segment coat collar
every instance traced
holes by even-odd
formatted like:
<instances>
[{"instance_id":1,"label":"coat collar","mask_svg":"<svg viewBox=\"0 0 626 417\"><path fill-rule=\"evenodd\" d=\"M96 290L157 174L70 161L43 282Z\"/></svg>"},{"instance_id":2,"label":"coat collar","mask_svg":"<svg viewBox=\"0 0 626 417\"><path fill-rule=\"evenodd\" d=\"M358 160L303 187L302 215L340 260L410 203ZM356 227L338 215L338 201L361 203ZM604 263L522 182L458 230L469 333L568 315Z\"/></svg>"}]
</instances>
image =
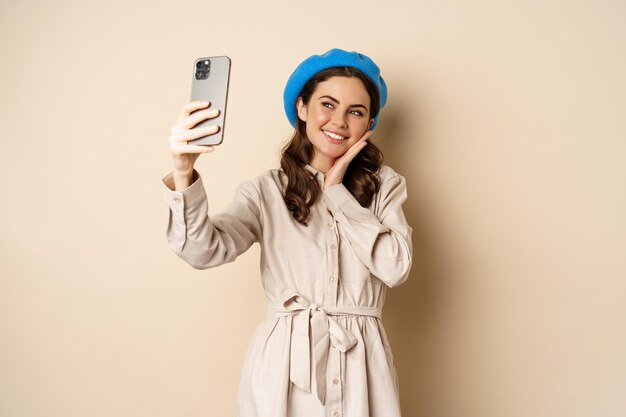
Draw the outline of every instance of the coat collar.
<instances>
[{"instance_id":1,"label":"coat collar","mask_svg":"<svg viewBox=\"0 0 626 417\"><path fill-rule=\"evenodd\" d=\"M323 177L326 175L322 172L316 169L310 165L306 163L305 168L311 172L316 176L319 174L320 175Z\"/></svg>"},{"instance_id":2,"label":"coat collar","mask_svg":"<svg viewBox=\"0 0 626 417\"><path fill-rule=\"evenodd\" d=\"M311 172L321 185L323 185L325 180L325 173L322 172L316 169L310 165L306 163L305 168L310 172Z\"/></svg>"}]
</instances>

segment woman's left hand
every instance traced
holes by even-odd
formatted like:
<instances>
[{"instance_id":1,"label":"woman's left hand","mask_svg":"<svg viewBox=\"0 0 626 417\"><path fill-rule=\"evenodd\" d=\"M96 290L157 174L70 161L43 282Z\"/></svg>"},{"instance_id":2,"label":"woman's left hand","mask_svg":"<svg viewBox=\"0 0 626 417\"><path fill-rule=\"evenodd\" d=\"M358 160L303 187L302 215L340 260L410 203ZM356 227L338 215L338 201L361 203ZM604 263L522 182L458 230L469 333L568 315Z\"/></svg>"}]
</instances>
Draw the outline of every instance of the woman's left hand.
<instances>
[{"instance_id":1,"label":"woman's left hand","mask_svg":"<svg viewBox=\"0 0 626 417\"><path fill-rule=\"evenodd\" d=\"M342 182L345 173L350 163L367 144L367 141L371 135L372 131L368 129L359 140L355 143L340 157L336 159L333 165L325 175L325 180L323 189L324 191L331 186Z\"/></svg>"}]
</instances>

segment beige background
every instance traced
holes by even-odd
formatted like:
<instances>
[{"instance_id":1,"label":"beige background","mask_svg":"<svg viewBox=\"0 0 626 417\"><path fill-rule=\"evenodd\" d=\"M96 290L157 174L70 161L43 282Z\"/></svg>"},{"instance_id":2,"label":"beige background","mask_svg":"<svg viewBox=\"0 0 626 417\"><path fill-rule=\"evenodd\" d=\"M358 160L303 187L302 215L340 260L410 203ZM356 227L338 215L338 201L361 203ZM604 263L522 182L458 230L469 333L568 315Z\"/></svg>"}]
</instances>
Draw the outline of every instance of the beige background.
<instances>
[{"instance_id":1,"label":"beige background","mask_svg":"<svg viewBox=\"0 0 626 417\"><path fill-rule=\"evenodd\" d=\"M410 193L405 212L414 230L414 265L408 282L389 292L384 317L399 373L403 412L406 417L569 417L626 416L626 144L626 5L619 0L375 2L366 1L250 2L0 1L0 95L2 203L0 209L0 417L87 417L231 416L244 352L264 309L256 244L235 262L209 271L194 271L167 248L160 178L171 169L166 139L182 105L188 101L193 60L199 56L227 54L234 60L225 143L215 153L201 157L197 165L205 180L213 213L229 202L238 183L278 164L278 150L291 131L282 111L282 89L289 74L304 57L335 47L366 52L381 65L391 95L373 140L385 150L386 162L407 178Z\"/></svg>"}]
</instances>

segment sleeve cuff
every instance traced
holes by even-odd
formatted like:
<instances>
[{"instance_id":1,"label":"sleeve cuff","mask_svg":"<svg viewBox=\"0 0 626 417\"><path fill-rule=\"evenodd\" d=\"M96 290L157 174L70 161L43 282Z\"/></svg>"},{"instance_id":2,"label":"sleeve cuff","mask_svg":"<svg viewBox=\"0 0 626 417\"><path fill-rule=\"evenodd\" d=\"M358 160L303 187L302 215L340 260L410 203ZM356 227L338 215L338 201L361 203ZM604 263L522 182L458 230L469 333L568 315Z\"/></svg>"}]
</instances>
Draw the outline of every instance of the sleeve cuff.
<instances>
[{"instance_id":1,"label":"sleeve cuff","mask_svg":"<svg viewBox=\"0 0 626 417\"><path fill-rule=\"evenodd\" d=\"M333 214L336 214L341 206L345 203L351 200L355 200L354 197L345 186L342 182L338 184L335 184L325 190L323 194L324 201Z\"/></svg>"},{"instance_id":2,"label":"sleeve cuff","mask_svg":"<svg viewBox=\"0 0 626 417\"><path fill-rule=\"evenodd\" d=\"M206 194L200 174L194 169L192 176L192 184L184 190L174 191L174 185L173 172L171 172L162 178L162 187L166 200L171 207L183 206L186 202L187 205L191 204L192 205L206 199Z\"/></svg>"}]
</instances>

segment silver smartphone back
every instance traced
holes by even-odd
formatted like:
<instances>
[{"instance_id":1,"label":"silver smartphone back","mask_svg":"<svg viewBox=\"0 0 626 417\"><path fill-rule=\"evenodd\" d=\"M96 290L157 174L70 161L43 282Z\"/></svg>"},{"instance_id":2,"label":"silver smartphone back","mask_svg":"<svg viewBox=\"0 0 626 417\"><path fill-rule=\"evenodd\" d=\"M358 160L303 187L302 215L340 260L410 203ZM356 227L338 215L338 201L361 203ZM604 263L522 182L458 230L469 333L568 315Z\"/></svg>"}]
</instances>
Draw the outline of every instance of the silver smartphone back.
<instances>
[{"instance_id":1,"label":"silver smartphone back","mask_svg":"<svg viewBox=\"0 0 626 417\"><path fill-rule=\"evenodd\" d=\"M222 143L224 134L224 124L225 120L231 60L226 56L217 56L215 57L204 57L196 59L194 64L191 93L191 101L198 100L206 100L211 102L210 108L218 109L220 112L218 117L200 122L195 127L218 125L220 130L215 134L196 139L188 142L198 145L218 145Z\"/></svg>"}]
</instances>

